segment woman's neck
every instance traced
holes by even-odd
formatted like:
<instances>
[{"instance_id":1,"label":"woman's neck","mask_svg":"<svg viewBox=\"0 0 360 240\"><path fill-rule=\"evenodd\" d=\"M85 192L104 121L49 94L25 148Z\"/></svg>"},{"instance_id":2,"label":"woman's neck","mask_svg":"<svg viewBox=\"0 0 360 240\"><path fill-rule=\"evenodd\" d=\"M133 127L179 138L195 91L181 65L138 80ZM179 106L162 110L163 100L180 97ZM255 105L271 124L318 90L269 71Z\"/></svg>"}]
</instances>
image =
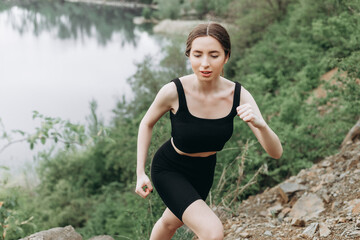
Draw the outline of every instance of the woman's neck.
<instances>
[{"instance_id":1,"label":"woman's neck","mask_svg":"<svg viewBox=\"0 0 360 240\"><path fill-rule=\"evenodd\" d=\"M195 75L195 80L192 85L194 90L200 93L207 94L212 93L218 91L221 87L221 83L220 85L221 79L221 77L220 76L214 79L204 80L199 80Z\"/></svg>"}]
</instances>

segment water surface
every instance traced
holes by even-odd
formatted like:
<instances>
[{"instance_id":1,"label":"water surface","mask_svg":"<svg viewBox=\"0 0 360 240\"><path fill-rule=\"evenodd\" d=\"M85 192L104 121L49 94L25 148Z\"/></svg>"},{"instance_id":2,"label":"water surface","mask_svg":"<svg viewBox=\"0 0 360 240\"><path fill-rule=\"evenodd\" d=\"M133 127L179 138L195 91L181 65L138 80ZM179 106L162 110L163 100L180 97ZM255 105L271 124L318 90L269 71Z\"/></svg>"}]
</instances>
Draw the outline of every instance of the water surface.
<instances>
[{"instance_id":1,"label":"water surface","mask_svg":"<svg viewBox=\"0 0 360 240\"><path fill-rule=\"evenodd\" d=\"M32 111L36 110L45 115L85 123L85 117L90 114L89 103L94 98L98 103L98 113L106 122L110 121L117 100L123 95L131 98L131 92L126 83L126 79L136 72L135 62L140 62L146 54L154 54L160 52L161 38L152 34L150 30L134 25L132 20L138 13L124 9L68 3L44 2L19 4L12 6L1 3L0 8L0 117L6 129L21 129L31 133L38 124L32 120ZM30 151L27 143L13 145L0 154L0 165L8 166L13 169L21 169L24 164L31 162L34 152ZM0 148L4 145L5 141L0 141Z\"/></svg>"}]
</instances>

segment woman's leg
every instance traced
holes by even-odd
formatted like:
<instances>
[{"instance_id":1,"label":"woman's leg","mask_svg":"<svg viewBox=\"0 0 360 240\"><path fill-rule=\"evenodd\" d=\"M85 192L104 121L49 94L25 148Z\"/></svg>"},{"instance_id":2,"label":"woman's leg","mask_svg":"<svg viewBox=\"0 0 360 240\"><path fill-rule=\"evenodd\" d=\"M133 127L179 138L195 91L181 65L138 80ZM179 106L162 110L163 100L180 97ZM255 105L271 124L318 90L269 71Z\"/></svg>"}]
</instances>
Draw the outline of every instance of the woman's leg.
<instances>
[{"instance_id":1,"label":"woman's leg","mask_svg":"<svg viewBox=\"0 0 360 240\"><path fill-rule=\"evenodd\" d=\"M156 223L153 228L150 238L150 240L170 240L175 233L177 229L183 225L183 221L182 223L167 207L162 216Z\"/></svg>"},{"instance_id":2,"label":"woman's leg","mask_svg":"<svg viewBox=\"0 0 360 240\"><path fill-rule=\"evenodd\" d=\"M183 214L182 219L185 225L186 225L198 236L200 240L224 240L224 233L223 226L220 220L216 215L210 208L203 200L197 200L187 207Z\"/></svg>"}]
</instances>

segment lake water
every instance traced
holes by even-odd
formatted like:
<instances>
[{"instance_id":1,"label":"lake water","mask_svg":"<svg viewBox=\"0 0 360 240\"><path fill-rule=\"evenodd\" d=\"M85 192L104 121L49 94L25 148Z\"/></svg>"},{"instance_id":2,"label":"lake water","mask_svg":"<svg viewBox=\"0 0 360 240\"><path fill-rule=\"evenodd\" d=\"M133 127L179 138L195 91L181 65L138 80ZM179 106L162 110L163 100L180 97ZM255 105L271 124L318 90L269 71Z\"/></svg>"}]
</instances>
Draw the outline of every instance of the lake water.
<instances>
[{"instance_id":1,"label":"lake water","mask_svg":"<svg viewBox=\"0 0 360 240\"><path fill-rule=\"evenodd\" d=\"M98 104L98 114L108 123L112 116L112 111L118 99L124 95L130 99L131 92L125 80L136 72L135 62L139 62L148 54L159 54L162 38L152 35L150 30L133 24L132 19L137 13L124 9L76 4L72 3L53 3L45 1L41 3L22 4L15 6L5 6L4 2L0 2L0 119L8 132L13 129L19 129L32 133L39 123L32 120L32 112L36 110L45 115L70 120L74 122L85 123L85 117L90 114L89 103L94 98ZM0 155L0 166L10 167L12 173L32 166L32 160L36 151L30 151L27 143L19 143L6 148ZM1 140L0 149L5 145L7 141ZM13 136L15 141L20 136ZM0 169L0 176L5 171ZM0 125L0 136L3 133Z\"/></svg>"}]
</instances>

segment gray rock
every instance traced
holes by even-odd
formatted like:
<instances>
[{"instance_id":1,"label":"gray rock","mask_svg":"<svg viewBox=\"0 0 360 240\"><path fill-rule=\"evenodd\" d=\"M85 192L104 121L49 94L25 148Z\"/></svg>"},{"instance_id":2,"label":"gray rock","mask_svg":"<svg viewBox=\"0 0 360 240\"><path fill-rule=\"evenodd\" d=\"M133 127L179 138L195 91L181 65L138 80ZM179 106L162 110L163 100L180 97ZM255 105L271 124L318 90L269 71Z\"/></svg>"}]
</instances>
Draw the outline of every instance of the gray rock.
<instances>
[{"instance_id":1,"label":"gray rock","mask_svg":"<svg viewBox=\"0 0 360 240\"><path fill-rule=\"evenodd\" d=\"M354 231L348 234L350 235L348 236L353 237L360 237L360 231Z\"/></svg>"},{"instance_id":2,"label":"gray rock","mask_svg":"<svg viewBox=\"0 0 360 240\"><path fill-rule=\"evenodd\" d=\"M288 194L291 193L298 191L305 190L307 190L307 187L301 184L296 183L292 182L285 182L279 185L279 186L284 192Z\"/></svg>"},{"instance_id":3,"label":"gray rock","mask_svg":"<svg viewBox=\"0 0 360 240\"><path fill-rule=\"evenodd\" d=\"M247 238L251 237L251 234L245 231L245 232L240 233L239 236L243 238Z\"/></svg>"},{"instance_id":4,"label":"gray rock","mask_svg":"<svg viewBox=\"0 0 360 240\"><path fill-rule=\"evenodd\" d=\"M268 216L274 216L272 215L276 216L280 213L283 208L280 204L278 204L276 205L271 207L267 209L268 213Z\"/></svg>"},{"instance_id":5,"label":"gray rock","mask_svg":"<svg viewBox=\"0 0 360 240\"><path fill-rule=\"evenodd\" d=\"M271 236L269 237L273 236L271 231L268 230L264 232L265 237L266 236Z\"/></svg>"},{"instance_id":6,"label":"gray rock","mask_svg":"<svg viewBox=\"0 0 360 240\"><path fill-rule=\"evenodd\" d=\"M320 237L328 237L331 233L330 229L329 229L325 223L321 222L319 225L319 229Z\"/></svg>"},{"instance_id":7,"label":"gray rock","mask_svg":"<svg viewBox=\"0 0 360 240\"><path fill-rule=\"evenodd\" d=\"M319 165L324 168L326 168L332 165L332 164L329 160L326 160L322 161Z\"/></svg>"},{"instance_id":8,"label":"gray rock","mask_svg":"<svg viewBox=\"0 0 360 240\"><path fill-rule=\"evenodd\" d=\"M82 239L81 235L76 232L72 226L67 226L63 228L59 227L48 230L39 232L19 240L82 240Z\"/></svg>"},{"instance_id":9,"label":"gray rock","mask_svg":"<svg viewBox=\"0 0 360 240\"><path fill-rule=\"evenodd\" d=\"M356 229L359 229L360 231L360 219L358 219L355 225Z\"/></svg>"},{"instance_id":10,"label":"gray rock","mask_svg":"<svg viewBox=\"0 0 360 240\"><path fill-rule=\"evenodd\" d=\"M323 201L315 194L311 193L307 195L303 195L294 205L292 209L289 214L290 217L295 218L303 219L307 221L315 217L318 217L319 214L325 210Z\"/></svg>"},{"instance_id":11,"label":"gray rock","mask_svg":"<svg viewBox=\"0 0 360 240\"><path fill-rule=\"evenodd\" d=\"M238 227L235 232L235 233L239 233L243 231L245 229L242 227Z\"/></svg>"},{"instance_id":12,"label":"gray rock","mask_svg":"<svg viewBox=\"0 0 360 240\"><path fill-rule=\"evenodd\" d=\"M310 239L310 238L314 237L315 234L319 226L319 223L311 223L304 231L301 235L306 238Z\"/></svg>"}]
</instances>

